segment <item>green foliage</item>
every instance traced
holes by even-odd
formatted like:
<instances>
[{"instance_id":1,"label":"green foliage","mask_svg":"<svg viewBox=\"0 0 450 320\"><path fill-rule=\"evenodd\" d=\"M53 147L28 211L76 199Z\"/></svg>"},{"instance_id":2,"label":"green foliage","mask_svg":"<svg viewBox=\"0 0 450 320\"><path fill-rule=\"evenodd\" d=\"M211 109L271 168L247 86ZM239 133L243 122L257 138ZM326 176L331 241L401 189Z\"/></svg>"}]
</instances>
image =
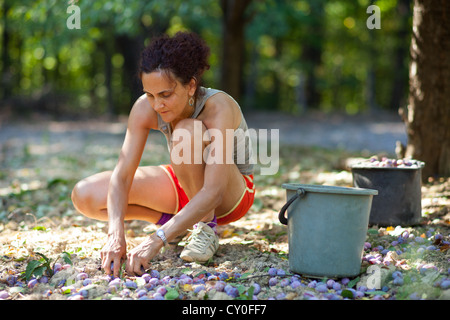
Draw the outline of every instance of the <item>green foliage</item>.
<instances>
[{"instance_id":1,"label":"green foliage","mask_svg":"<svg viewBox=\"0 0 450 320\"><path fill-rule=\"evenodd\" d=\"M54 266L57 261L56 259L52 265L52 259L48 258L43 254L36 252L35 254L41 257L39 260L32 260L28 263L24 274L24 278L28 281L33 277L39 278L45 275L52 277L54 273ZM59 256L64 262L68 264L72 264L70 257L70 253L64 252Z\"/></svg>"},{"instance_id":2,"label":"green foliage","mask_svg":"<svg viewBox=\"0 0 450 320\"><path fill-rule=\"evenodd\" d=\"M2 0L0 10L2 39L8 34L7 48L1 50L9 57L2 56L1 71L4 79L8 79L11 89L3 95L19 96L44 104L37 106L55 112L88 113L127 113L136 96L131 86L138 80L130 75L136 72L140 47L144 46L152 35L164 33L173 34L180 30L192 30L200 34L211 47L211 70L204 75L207 86L219 87L222 40L222 12L219 0L169 1L106 0L92 1L74 1L81 11L81 29L70 29L66 27L68 1L51 0L20 1L16 0ZM366 110L371 102L383 108L399 108L391 103L395 82L402 81L402 97L407 85L407 71L409 35L400 33L403 29L410 30L411 19L399 15L398 5L401 0L381 0L374 2L381 8L381 30L369 30L366 26L367 8L372 2L368 0L351 1L307 0L263 1L253 0L246 14L246 62L243 75L245 84L243 108L274 109L297 112L310 108L301 96L308 93L307 81L312 79L319 98L317 108L327 111L340 110L352 113ZM369 72L375 72L374 89L368 85ZM396 62L398 49L404 49L403 62ZM368 89L375 91L375 101L369 102ZM124 39L140 45L124 47ZM48 101L57 101L52 110ZM398 70L402 78L393 76ZM109 65L111 69L110 76L106 71Z\"/></svg>"}]
</instances>

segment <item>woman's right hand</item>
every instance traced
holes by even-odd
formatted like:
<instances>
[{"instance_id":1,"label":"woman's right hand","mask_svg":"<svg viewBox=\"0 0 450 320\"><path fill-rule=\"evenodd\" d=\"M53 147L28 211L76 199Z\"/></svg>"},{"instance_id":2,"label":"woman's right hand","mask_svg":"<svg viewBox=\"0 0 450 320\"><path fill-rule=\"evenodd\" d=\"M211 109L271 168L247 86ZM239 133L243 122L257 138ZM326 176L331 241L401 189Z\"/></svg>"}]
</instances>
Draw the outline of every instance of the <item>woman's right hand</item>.
<instances>
[{"instance_id":1,"label":"woman's right hand","mask_svg":"<svg viewBox=\"0 0 450 320\"><path fill-rule=\"evenodd\" d=\"M102 267L109 276L112 272L115 278L119 276L119 274L122 261L126 259L126 243L125 236L110 234L109 233L107 242L101 251ZM113 270L111 270L111 263L113 263Z\"/></svg>"}]
</instances>

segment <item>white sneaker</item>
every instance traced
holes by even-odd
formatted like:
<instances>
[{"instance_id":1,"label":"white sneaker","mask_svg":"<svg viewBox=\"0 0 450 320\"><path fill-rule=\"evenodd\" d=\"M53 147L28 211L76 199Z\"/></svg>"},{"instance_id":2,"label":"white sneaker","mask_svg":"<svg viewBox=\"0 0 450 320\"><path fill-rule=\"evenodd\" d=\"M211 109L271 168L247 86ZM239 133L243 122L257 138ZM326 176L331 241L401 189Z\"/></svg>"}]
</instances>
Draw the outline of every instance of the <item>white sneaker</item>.
<instances>
[{"instance_id":1,"label":"white sneaker","mask_svg":"<svg viewBox=\"0 0 450 320\"><path fill-rule=\"evenodd\" d=\"M182 259L189 262L194 262L192 261L203 263L208 261L215 253L219 247L219 238L212 228L202 221L193 226L194 228L188 240L189 242L183 250L180 255Z\"/></svg>"}]
</instances>

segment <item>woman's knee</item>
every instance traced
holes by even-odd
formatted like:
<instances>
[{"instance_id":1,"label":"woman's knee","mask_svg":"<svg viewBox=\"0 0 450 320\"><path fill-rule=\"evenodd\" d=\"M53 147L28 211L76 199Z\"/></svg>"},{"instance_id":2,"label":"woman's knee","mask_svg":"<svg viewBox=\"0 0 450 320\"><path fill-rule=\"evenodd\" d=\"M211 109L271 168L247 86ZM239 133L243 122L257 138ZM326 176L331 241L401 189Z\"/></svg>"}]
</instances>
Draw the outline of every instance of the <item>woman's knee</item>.
<instances>
[{"instance_id":1,"label":"woman's knee","mask_svg":"<svg viewBox=\"0 0 450 320\"><path fill-rule=\"evenodd\" d=\"M76 184L73 188L71 196L72 202L76 210L88 217L96 218L100 210L98 203L97 196L98 190L96 190L92 183L87 180L88 179L83 179Z\"/></svg>"},{"instance_id":2,"label":"woman's knee","mask_svg":"<svg viewBox=\"0 0 450 320\"><path fill-rule=\"evenodd\" d=\"M84 180L80 180L74 187L72 191L71 196L72 202L74 206L79 212L84 213L86 206L88 193L85 191L86 187L86 183Z\"/></svg>"}]
</instances>

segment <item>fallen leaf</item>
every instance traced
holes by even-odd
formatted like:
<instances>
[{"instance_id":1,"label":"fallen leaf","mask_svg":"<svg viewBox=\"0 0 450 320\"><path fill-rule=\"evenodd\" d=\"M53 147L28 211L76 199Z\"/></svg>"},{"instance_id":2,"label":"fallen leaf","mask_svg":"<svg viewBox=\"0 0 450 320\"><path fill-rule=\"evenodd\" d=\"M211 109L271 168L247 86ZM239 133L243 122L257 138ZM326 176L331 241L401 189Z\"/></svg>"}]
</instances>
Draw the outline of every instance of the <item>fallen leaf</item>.
<instances>
[{"instance_id":1,"label":"fallen leaf","mask_svg":"<svg viewBox=\"0 0 450 320\"><path fill-rule=\"evenodd\" d=\"M225 238L232 237L233 235L234 229L228 228L230 229L225 229L222 234L222 237Z\"/></svg>"},{"instance_id":2,"label":"fallen leaf","mask_svg":"<svg viewBox=\"0 0 450 320\"><path fill-rule=\"evenodd\" d=\"M192 291L192 285L190 284L186 284L183 286L183 290L186 291Z\"/></svg>"}]
</instances>

